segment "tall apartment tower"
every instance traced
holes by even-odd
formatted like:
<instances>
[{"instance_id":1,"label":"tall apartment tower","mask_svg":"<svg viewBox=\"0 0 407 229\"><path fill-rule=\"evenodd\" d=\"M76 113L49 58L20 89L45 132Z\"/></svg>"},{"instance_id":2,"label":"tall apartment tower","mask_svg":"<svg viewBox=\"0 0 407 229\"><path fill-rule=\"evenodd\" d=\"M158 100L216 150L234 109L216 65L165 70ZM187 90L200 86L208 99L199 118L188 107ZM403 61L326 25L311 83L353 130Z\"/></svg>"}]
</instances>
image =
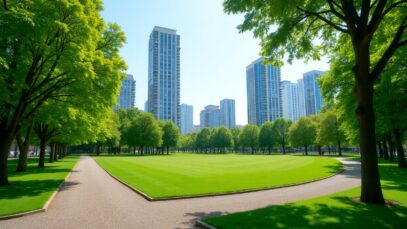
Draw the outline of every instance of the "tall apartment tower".
<instances>
[{"instance_id":1,"label":"tall apartment tower","mask_svg":"<svg viewBox=\"0 0 407 229\"><path fill-rule=\"evenodd\" d=\"M148 111L155 115L158 120L170 120L180 126L180 36L176 34L176 30L156 26L151 33L149 41L148 90Z\"/></svg>"},{"instance_id":2,"label":"tall apartment tower","mask_svg":"<svg viewBox=\"0 0 407 229\"><path fill-rule=\"evenodd\" d=\"M223 113L219 108L219 106L215 105L209 105L205 107L205 109L200 112L200 128L209 127L211 128L212 127L224 126L224 117Z\"/></svg>"},{"instance_id":3,"label":"tall apartment tower","mask_svg":"<svg viewBox=\"0 0 407 229\"><path fill-rule=\"evenodd\" d=\"M316 114L320 113L321 110L323 105L323 100L321 94L319 85L317 81L317 79L325 73L326 72L315 70L311 71L303 74L303 81L305 105L305 112L307 116L309 115Z\"/></svg>"},{"instance_id":4,"label":"tall apartment tower","mask_svg":"<svg viewBox=\"0 0 407 229\"><path fill-rule=\"evenodd\" d=\"M259 125L267 121L272 121L282 116L281 93L281 89L280 85L281 77L280 68L267 64L263 64L264 60L261 58L246 67L248 113L248 123Z\"/></svg>"},{"instance_id":5,"label":"tall apartment tower","mask_svg":"<svg viewBox=\"0 0 407 229\"><path fill-rule=\"evenodd\" d=\"M122 80L122 84L118 100L120 106L115 108L115 109L119 109L118 108L126 110L135 107L135 98L136 82L131 74L127 74L126 78Z\"/></svg>"},{"instance_id":6,"label":"tall apartment tower","mask_svg":"<svg viewBox=\"0 0 407 229\"><path fill-rule=\"evenodd\" d=\"M231 99L224 99L220 101L220 110L222 111L224 118L224 125L228 128L232 128L236 126L235 115L235 100Z\"/></svg>"},{"instance_id":7,"label":"tall apartment tower","mask_svg":"<svg viewBox=\"0 0 407 229\"><path fill-rule=\"evenodd\" d=\"M180 106L180 124L181 134L187 134L194 131L193 118L193 107L192 105L182 104Z\"/></svg>"},{"instance_id":8,"label":"tall apartment tower","mask_svg":"<svg viewBox=\"0 0 407 229\"><path fill-rule=\"evenodd\" d=\"M288 120L295 121L301 117L302 115L300 101L304 98L299 96L299 86L297 83L293 83L289 81L282 81L282 108L283 118Z\"/></svg>"}]
</instances>

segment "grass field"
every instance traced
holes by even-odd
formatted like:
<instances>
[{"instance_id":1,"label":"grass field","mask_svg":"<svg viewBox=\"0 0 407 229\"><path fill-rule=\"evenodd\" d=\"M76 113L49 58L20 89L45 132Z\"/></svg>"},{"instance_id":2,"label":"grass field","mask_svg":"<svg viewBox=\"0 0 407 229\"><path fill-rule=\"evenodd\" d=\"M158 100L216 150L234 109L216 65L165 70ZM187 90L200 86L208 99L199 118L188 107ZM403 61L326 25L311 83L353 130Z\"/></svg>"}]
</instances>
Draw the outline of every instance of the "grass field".
<instances>
[{"instance_id":1,"label":"grass field","mask_svg":"<svg viewBox=\"0 0 407 229\"><path fill-rule=\"evenodd\" d=\"M398 168L396 164L382 161L380 165L381 180L385 198L398 202L401 206L383 206L363 204L352 201L352 198L358 197L360 193L360 187L343 192L308 200L282 205L276 206L223 216L205 219L204 221L220 229L225 229L229 228L238 229L295 228L367 228L371 229L378 228L407 228L407 170Z\"/></svg>"},{"instance_id":2,"label":"grass field","mask_svg":"<svg viewBox=\"0 0 407 229\"><path fill-rule=\"evenodd\" d=\"M67 157L57 162L51 164L47 163L45 168L37 168L38 159L29 159L28 172L18 173L15 172L17 160L9 160L9 177L10 185L0 187L0 216L8 215L39 209L41 209L70 171L77 161L79 157Z\"/></svg>"},{"instance_id":3,"label":"grass field","mask_svg":"<svg viewBox=\"0 0 407 229\"><path fill-rule=\"evenodd\" d=\"M331 158L273 155L238 155L234 154L220 155L175 154L168 156L148 156L144 157L130 156L100 156L94 158L101 166L118 178L153 198L162 198L211 194L260 189L285 185L300 183L329 176L342 170L342 164L335 159Z\"/></svg>"}]
</instances>

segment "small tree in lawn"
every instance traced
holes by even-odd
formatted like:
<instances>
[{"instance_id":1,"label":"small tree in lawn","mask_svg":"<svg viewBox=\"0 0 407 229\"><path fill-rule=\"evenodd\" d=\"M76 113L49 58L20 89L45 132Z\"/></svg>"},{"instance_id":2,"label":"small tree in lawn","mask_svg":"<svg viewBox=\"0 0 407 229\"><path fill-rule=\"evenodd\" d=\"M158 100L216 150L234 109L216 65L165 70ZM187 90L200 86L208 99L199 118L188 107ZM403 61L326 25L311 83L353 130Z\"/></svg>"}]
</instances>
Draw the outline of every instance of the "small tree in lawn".
<instances>
[{"instance_id":1,"label":"small tree in lawn","mask_svg":"<svg viewBox=\"0 0 407 229\"><path fill-rule=\"evenodd\" d=\"M292 146L304 146L305 151L305 155L308 155L308 146L309 146L315 143L316 137L316 129L309 117L301 117L298 121L293 124L289 129L289 140Z\"/></svg>"},{"instance_id":2,"label":"small tree in lawn","mask_svg":"<svg viewBox=\"0 0 407 229\"><path fill-rule=\"evenodd\" d=\"M201 131L197 134L196 141L196 147L202 152L203 149L205 149L205 153L207 150L209 146L210 148L210 141L211 133L209 129L208 128L204 128L200 130Z\"/></svg>"},{"instance_id":3,"label":"small tree in lawn","mask_svg":"<svg viewBox=\"0 0 407 229\"><path fill-rule=\"evenodd\" d=\"M318 129L317 130L317 141L322 145L337 145L339 154L341 157L341 142L345 141L345 136L343 132L340 127L340 125L335 114L332 110L320 114L320 124Z\"/></svg>"},{"instance_id":4,"label":"small tree in lawn","mask_svg":"<svg viewBox=\"0 0 407 229\"><path fill-rule=\"evenodd\" d=\"M239 136L239 144L243 147L250 147L253 155L255 148L256 147L258 146L259 138L259 128L255 125L249 124L244 127Z\"/></svg>"},{"instance_id":5,"label":"small tree in lawn","mask_svg":"<svg viewBox=\"0 0 407 229\"><path fill-rule=\"evenodd\" d=\"M214 129L214 130L211 137L213 146L219 149L221 153L222 152L225 152L225 148L231 147L232 145L232 136L229 130L225 127L221 127Z\"/></svg>"},{"instance_id":6,"label":"small tree in lawn","mask_svg":"<svg viewBox=\"0 0 407 229\"><path fill-rule=\"evenodd\" d=\"M286 146L288 143L288 135L289 135L288 131L290 126L291 126L292 122L288 120L286 120L282 118L277 118L273 123L272 128L273 138L277 144L278 143L282 148L283 154L285 154L286 150Z\"/></svg>"},{"instance_id":7,"label":"small tree in lawn","mask_svg":"<svg viewBox=\"0 0 407 229\"><path fill-rule=\"evenodd\" d=\"M130 146L140 147L140 152L142 156L144 153L144 147L157 147L161 146L162 142L162 131L159 125L154 116L150 113L142 113L133 121L128 130L128 139L127 141Z\"/></svg>"},{"instance_id":8,"label":"small tree in lawn","mask_svg":"<svg viewBox=\"0 0 407 229\"><path fill-rule=\"evenodd\" d=\"M273 137L273 123L271 122L264 122L260 128L259 135L259 146L263 148L267 148L269 155L271 152L271 147L275 144L275 140Z\"/></svg>"},{"instance_id":9,"label":"small tree in lawn","mask_svg":"<svg viewBox=\"0 0 407 229\"><path fill-rule=\"evenodd\" d=\"M165 147L167 152L168 155L169 153L169 147L176 147L178 143L179 137L179 129L176 124L170 121L160 121L160 125L163 133L162 138L162 147Z\"/></svg>"}]
</instances>

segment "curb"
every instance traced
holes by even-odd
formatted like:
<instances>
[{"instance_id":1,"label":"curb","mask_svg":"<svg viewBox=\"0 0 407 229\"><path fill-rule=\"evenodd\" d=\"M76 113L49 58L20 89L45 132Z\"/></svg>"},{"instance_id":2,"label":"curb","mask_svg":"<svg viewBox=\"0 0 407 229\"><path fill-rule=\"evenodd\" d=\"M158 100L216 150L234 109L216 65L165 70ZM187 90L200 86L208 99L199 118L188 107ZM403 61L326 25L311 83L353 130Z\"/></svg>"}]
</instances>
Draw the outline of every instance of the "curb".
<instances>
[{"instance_id":1,"label":"curb","mask_svg":"<svg viewBox=\"0 0 407 229\"><path fill-rule=\"evenodd\" d=\"M195 225L198 227L202 229L217 229L217 228L210 225L200 220L199 220L197 221L196 221Z\"/></svg>"},{"instance_id":2,"label":"curb","mask_svg":"<svg viewBox=\"0 0 407 229\"><path fill-rule=\"evenodd\" d=\"M68 180L72 173L72 170L76 170L75 169L80 159L76 162L76 163L72 168L70 172L66 175L64 179L58 187L56 191L53 192L51 196L43 206L41 209L38 209L25 212L18 213L10 215L0 216L0 221L2 220L6 220L16 218L34 214L44 212L46 212L55 198L57 194L61 189L67 180Z\"/></svg>"},{"instance_id":3,"label":"curb","mask_svg":"<svg viewBox=\"0 0 407 229\"><path fill-rule=\"evenodd\" d=\"M171 197L163 197L153 198L148 195L145 193L137 189L125 182L121 180L112 174L104 168L95 160L91 157L101 169L105 171L106 173L119 182L128 188L137 193L147 200L150 201L165 201L185 199L201 198L208 197L212 197L229 195L242 194L247 193L264 191L288 187L298 186L310 183L327 179L340 174L344 172L345 171L344 167L345 167L341 160L335 159L338 160L342 165L342 169L336 173L326 177L311 180L300 183L289 184L271 187L256 189L245 190L225 192L221 193L207 194L195 195L191 195Z\"/></svg>"}]
</instances>

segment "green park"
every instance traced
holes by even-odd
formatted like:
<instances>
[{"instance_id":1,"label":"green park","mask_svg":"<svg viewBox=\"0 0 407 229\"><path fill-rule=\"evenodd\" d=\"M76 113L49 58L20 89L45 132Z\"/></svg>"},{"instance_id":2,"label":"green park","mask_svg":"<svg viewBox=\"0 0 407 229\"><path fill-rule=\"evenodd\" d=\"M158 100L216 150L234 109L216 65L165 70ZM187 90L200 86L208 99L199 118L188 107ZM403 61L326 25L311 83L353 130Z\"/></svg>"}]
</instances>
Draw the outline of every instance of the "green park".
<instances>
[{"instance_id":1,"label":"green park","mask_svg":"<svg viewBox=\"0 0 407 229\"><path fill-rule=\"evenodd\" d=\"M0 228L161 228L245 229L278 228L407 228L407 166L405 153L407 146L407 0L350 1L346 0L296 1L269 0L175 1L92 0L2 0L0 6ZM200 113L183 101L205 108ZM206 105L221 98L236 98L220 100L220 105ZM303 78L288 78L302 70Z\"/></svg>"}]
</instances>

